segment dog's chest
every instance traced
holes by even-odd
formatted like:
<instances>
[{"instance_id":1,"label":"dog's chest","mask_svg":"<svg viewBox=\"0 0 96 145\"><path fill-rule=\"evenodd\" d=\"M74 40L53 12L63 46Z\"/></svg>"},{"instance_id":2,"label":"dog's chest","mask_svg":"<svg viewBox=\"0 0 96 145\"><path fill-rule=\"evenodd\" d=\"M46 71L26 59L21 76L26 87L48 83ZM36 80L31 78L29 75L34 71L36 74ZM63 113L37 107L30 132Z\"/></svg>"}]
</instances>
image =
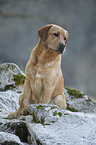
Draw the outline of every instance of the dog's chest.
<instances>
[{"instance_id":1,"label":"dog's chest","mask_svg":"<svg viewBox=\"0 0 96 145\"><path fill-rule=\"evenodd\" d=\"M37 70L35 77L36 78L38 79L39 77L39 79L43 77L42 76L40 73L39 74Z\"/></svg>"},{"instance_id":2,"label":"dog's chest","mask_svg":"<svg viewBox=\"0 0 96 145\"><path fill-rule=\"evenodd\" d=\"M39 68L34 68L31 72L31 76L32 80L30 80L31 82L31 86L32 92L34 96L40 96L41 92L42 94L43 86L43 80L45 77L45 75L42 69L38 67Z\"/></svg>"},{"instance_id":3,"label":"dog's chest","mask_svg":"<svg viewBox=\"0 0 96 145\"><path fill-rule=\"evenodd\" d=\"M53 67L54 68L50 68L50 64L49 63L44 67L34 67L34 68L31 72L32 79L31 82L31 87L33 95L38 98L40 95L41 97L41 95L44 90L44 88L47 88L50 83L53 82L53 81L55 77L58 78L56 77L57 71L55 71L59 69L57 67L57 69ZM50 86L51 88L51 85Z\"/></svg>"}]
</instances>

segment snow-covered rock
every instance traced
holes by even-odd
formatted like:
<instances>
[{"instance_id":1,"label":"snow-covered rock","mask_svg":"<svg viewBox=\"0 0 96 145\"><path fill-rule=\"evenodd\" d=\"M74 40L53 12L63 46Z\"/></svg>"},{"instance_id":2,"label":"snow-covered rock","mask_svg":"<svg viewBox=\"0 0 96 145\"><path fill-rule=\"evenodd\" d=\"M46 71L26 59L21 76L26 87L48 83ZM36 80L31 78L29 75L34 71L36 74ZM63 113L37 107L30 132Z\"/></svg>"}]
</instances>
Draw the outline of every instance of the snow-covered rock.
<instances>
[{"instance_id":1,"label":"snow-covered rock","mask_svg":"<svg viewBox=\"0 0 96 145\"><path fill-rule=\"evenodd\" d=\"M24 115L22 116L18 119L8 119L7 117L10 112L12 112L16 111L19 107L18 101L19 99L19 92L23 91L23 86L25 78L25 76L21 71L16 65L11 63L12 64L6 63L8 64L2 64L0 67L0 144L3 145L8 145L6 144L15 145L27 145L31 144L36 145L58 145L56 144L65 145L88 145L86 144L92 145L90 144L95 145L96 143L96 103L92 102L88 96L81 92L77 90L68 88L64 88L64 92L66 97L67 105L67 109L65 110L59 108L58 106L50 104L32 104L27 106L24 112ZM15 74L15 79L14 77Z\"/></svg>"},{"instance_id":2,"label":"snow-covered rock","mask_svg":"<svg viewBox=\"0 0 96 145\"><path fill-rule=\"evenodd\" d=\"M66 110L61 109L55 106L42 104L38 105L29 105L27 108L30 113L28 113L32 116L27 116L26 121L26 122L29 132L31 135L30 137L32 142L40 143L43 145L58 145L56 144L65 145L82 145L93 144L95 145L96 141L96 114L89 113L73 112Z\"/></svg>"},{"instance_id":3,"label":"snow-covered rock","mask_svg":"<svg viewBox=\"0 0 96 145\"><path fill-rule=\"evenodd\" d=\"M14 90L20 92L23 90L23 86L25 79L25 75L16 64L12 63L4 63L0 65L0 91L5 91L11 89L9 90Z\"/></svg>"}]
</instances>

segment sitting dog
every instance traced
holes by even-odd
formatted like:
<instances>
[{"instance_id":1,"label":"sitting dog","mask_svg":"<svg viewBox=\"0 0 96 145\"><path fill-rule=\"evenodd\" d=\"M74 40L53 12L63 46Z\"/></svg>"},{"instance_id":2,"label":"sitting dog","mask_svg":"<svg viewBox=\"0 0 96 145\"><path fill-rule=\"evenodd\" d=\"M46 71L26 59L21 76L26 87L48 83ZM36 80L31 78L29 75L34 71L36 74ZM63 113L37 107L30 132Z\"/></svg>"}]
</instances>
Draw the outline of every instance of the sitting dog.
<instances>
[{"instance_id":1,"label":"sitting dog","mask_svg":"<svg viewBox=\"0 0 96 145\"><path fill-rule=\"evenodd\" d=\"M61 69L61 56L65 50L66 48L66 44L68 36L68 32L66 30L59 26L51 24L50 24L43 27L38 30L38 34L40 38L40 39L37 45L32 51L31 55L28 62L26 66L26 80L25 80L23 93L20 95L19 100L19 104L20 106L18 110L17 111L10 114L9 114L8 118L17 118L21 116L19 115L22 115L25 109L28 104L37 103L51 103L56 105L64 109L66 109L66 102L64 92L63 94L64 81Z\"/></svg>"}]
</instances>

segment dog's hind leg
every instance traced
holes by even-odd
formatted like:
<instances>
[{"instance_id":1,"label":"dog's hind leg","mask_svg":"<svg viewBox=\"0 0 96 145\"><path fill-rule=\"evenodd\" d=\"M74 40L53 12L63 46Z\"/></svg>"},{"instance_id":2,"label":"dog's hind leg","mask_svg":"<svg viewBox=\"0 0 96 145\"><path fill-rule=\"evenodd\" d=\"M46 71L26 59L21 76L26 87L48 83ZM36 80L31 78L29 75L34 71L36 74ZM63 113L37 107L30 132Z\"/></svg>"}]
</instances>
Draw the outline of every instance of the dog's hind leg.
<instances>
[{"instance_id":1,"label":"dog's hind leg","mask_svg":"<svg viewBox=\"0 0 96 145\"><path fill-rule=\"evenodd\" d=\"M66 109L67 108L66 101L64 93L62 93L53 98L50 102L50 104L54 104L60 107L61 108Z\"/></svg>"}]
</instances>

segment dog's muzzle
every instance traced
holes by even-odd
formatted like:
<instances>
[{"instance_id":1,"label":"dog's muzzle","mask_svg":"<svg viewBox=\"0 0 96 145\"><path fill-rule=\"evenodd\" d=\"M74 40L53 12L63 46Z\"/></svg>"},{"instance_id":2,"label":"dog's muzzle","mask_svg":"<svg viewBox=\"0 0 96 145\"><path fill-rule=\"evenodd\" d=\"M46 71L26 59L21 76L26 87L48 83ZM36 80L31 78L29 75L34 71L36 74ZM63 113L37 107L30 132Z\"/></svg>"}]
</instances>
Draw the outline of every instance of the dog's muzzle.
<instances>
[{"instance_id":1,"label":"dog's muzzle","mask_svg":"<svg viewBox=\"0 0 96 145\"><path fill-rule=\"evenodd\" d=\"M60 54L62 54L63 53L65 48L66 48L66 44L64 43L59 43L58 49L55 49L49 48L50 50L58 52Z\"/></svg>"},{"instance_id":2,"label":"dog's muzzle","mask_svg":"<svg viewBox=\"0 0 96 145\"><path fill-rule=\"evenodd\" d=\"M64 43L59 43L59 46L57 51L58 51L61 55L66 47L66 44Z\"/></svg>"}]
</instances>

